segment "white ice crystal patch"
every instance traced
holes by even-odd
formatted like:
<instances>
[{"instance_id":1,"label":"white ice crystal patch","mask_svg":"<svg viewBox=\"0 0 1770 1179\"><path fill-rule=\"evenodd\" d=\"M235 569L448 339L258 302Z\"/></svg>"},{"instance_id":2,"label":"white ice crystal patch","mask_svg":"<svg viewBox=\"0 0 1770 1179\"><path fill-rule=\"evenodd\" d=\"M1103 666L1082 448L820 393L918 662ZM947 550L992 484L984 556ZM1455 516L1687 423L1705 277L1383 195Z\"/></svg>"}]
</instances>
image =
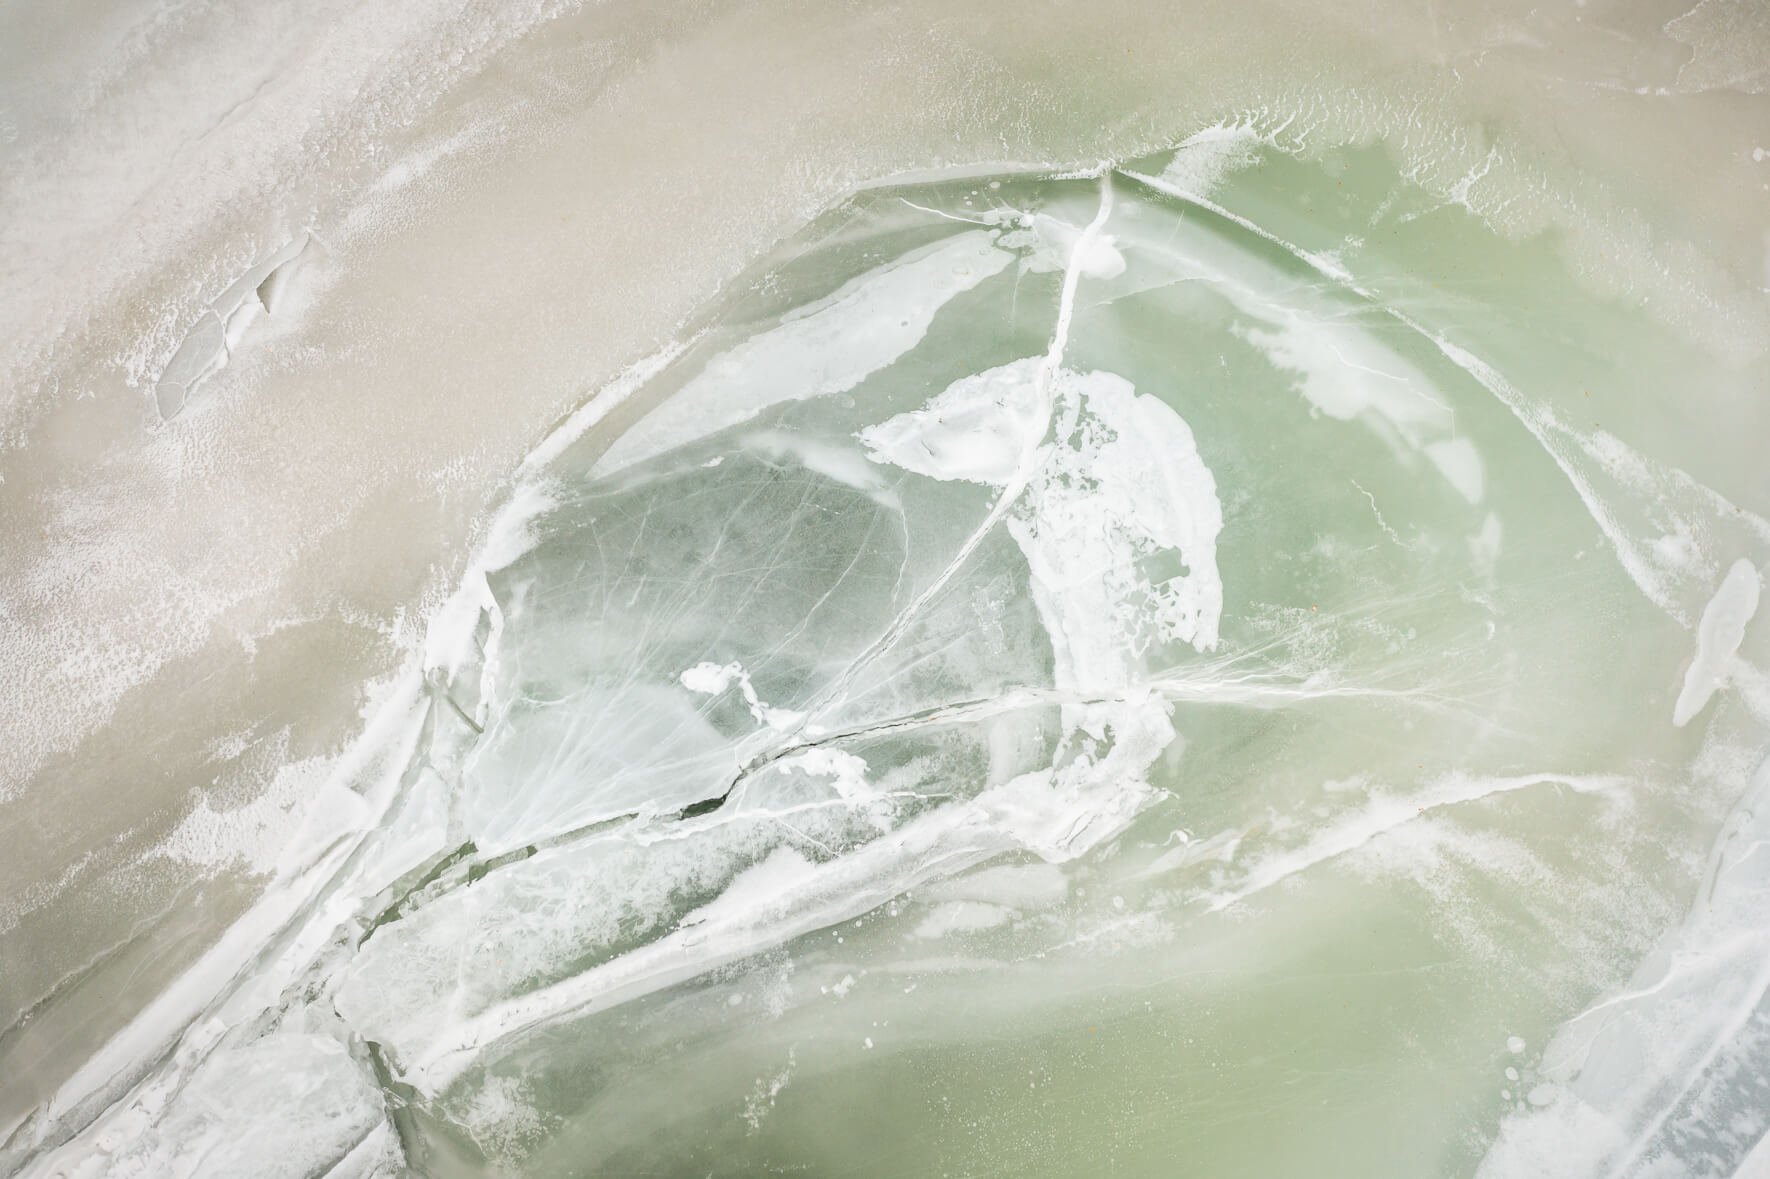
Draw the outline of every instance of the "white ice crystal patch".
<instances>
[{"instance_id":1,"label":"white ice crystal patch","mask_svg":"<svg viewBox=\"0 0 1770 1179\"><path fill-rule=\"evenodd\" d=\"M1038 451L1022 497L1006 523L1031 568L1034 600L1057 653L1058 686L1084 693L1111 692L1133 684L1141 655L1153 645L1184 642L1203 652L1216 644L1223 592L1214 549L1223 519L1214 478L1199 454L1189 426L1171 407L1112 373L1058 371L1052 382L1052 398L1067 432ZM1041 439L1036 381L1044 358L1027 358L955 382L924 406L860 432L871 458L934 478L1008 486Z\"/></svg>"}]
</instances>

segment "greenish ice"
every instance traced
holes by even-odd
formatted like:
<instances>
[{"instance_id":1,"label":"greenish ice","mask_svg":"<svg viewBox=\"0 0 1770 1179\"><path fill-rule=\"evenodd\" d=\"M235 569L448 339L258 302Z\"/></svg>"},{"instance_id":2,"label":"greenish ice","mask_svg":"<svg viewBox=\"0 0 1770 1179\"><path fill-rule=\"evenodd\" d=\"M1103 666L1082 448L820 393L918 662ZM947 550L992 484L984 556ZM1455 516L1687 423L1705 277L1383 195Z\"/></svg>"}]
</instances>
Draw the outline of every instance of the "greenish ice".
<instances>
[{"instance_id":1,"label":"greenish ice","mask_svg":"<svg viewBox=\"0 0 1770 1179\"><path fill-rule=\"evenodd\" d=\"M0 1160L19 1175L979 1175L1650 1177L1770 1174L1770 634L1753 621L1770 544L1762 443L1723 418L1685 421L1675 390L1749 384L1762 310L1688 287L1627 296L1647 256L1623 219L1569 228L1558 195L1478 139L1434 144L1438 168L1276 108L1207 126L1161 150L1077 170L967 167L857 188L769 251L650 355L583 399L521 463L454 590L266 872L270 883L212 948L17 1127Z\"/></svg>"}]
</instances>

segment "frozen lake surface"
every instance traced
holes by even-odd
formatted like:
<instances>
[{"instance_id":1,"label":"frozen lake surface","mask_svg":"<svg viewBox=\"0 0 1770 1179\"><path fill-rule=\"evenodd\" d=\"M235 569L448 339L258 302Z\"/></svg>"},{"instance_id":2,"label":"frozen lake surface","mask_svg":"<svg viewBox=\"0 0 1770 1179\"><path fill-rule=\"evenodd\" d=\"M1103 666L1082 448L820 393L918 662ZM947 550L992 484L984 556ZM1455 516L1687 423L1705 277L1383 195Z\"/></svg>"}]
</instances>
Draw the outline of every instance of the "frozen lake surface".
<instances>
[{"instance_id":1,"label":"frozen lake surface","mask_svg":"<svg viewBox=\"0 0 1770 1179\"><path fill-rule=\"evenodd\" d=\"M0 235L7 255L0 362L0 1175L933 1175L1760 1176L1770 1170L1770 631L1758 615L1770 538L1770 12L1753 0L1373 13L1330 5L887 8L411 4L0 8Z\"/></svg>"}]
</instances>

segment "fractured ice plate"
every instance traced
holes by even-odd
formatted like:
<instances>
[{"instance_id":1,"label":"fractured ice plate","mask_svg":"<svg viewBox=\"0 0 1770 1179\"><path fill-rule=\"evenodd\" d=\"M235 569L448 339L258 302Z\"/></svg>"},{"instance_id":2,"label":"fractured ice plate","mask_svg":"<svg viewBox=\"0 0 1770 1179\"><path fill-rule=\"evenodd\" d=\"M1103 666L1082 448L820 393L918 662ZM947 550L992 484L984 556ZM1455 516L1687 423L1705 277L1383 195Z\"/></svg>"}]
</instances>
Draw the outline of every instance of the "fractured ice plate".
<instances>
[{"instance_id":1,"label":"fractured ice plate","mask_svg":"<svg viewBox=\"0 0 1770 1179\"><path fill-rule=\"evenodd\" d=\"M748 1173L787 1166L818 1173L1531 1174L1555 1141L1555 1174L1731 1174L1765 1132L1761 1048L1769 946L1754 927L1769 777L1754 773L1770 720L1754 613L1770 527L1651 453L1642 373L1707 362L1666 326L1585 293L1543 240L1504 241L1455 205L1391 223L1339 191L1407 188L1374 151L1325 169L1223 128L1171 153L1082 177L1011 174L864 190L813 223L652 362L597 396L526 464L493 546L433 626L428 658L357 782L363 819L319 834L277 887L296 914L218 974L234 978L153 1070L89 1075L13 1140L28 1173L180 1168L193 1151L271 1148L293 1173ZM1423 237L1506 279L1476 294L1437 291L1408 264ZM1570 402L1570 371L1608 392L1604 427ZM1335 214L1274 207L1279 178ZM299 1082L263 1095L234 1078L265 1068ZM1683 922L1699 886L1714 903ZM1550 325L1529 300L1566 308Z\"/></svg>"}]
</instances>

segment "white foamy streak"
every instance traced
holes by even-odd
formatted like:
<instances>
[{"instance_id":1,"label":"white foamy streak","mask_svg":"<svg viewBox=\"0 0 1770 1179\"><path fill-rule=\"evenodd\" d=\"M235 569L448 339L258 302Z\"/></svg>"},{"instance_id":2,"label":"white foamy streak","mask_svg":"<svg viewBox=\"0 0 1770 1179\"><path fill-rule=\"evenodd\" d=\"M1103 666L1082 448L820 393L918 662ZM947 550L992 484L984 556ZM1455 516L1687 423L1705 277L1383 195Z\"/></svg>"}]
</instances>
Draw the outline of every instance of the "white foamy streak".
<instances>
[{"instance_id":1,"label":"white foamy streak","mask_svg":"<svg viewBox=\"0 0 1770 1179\"><path fill-rule=\"evenodd\" d=\"M1182 142L1162 174L1161 181L1199 200L1204 199L1232 173L1258 162L1257 145L1265 141L1245 124L1222 123L1195 133Z\"/></svg>"},{"instance_id":2,"label":"white foamy streak","mask_svg":"<svg viewBox=\"0 0 1770 1179\"><path fill-rule=\"evenodd\" d=\"M791 314L778 326L754 336L709 361L706 368L614 442L592 470L597 477L610 474L752 418L773 405L847 391L914 348L926 334L937 312L954 298L1006 268L1013 256L994 245L994 234L981 230L957 234L912 252L852 280L820 302Z\"/></svg>"},{"instance_id":3,"label":"white foamy streak","mask_svg":"<svg viewBox=\"0 0 1770 1179\"><path fill-rule=\"evenodd\" d=\"M1376 796L1356 813L1335 821L1300 848L1274 855L1255 864L1234 889L1204 897L1208 912L1224 910L1323 863L1353 851L1399 827L1434 811L1540 785L1559 785L1580 793L1592 793L1620 787L1625 780L1611 776L1544 773L1506 777L1483 777L1453 776L1413 794Z\"/></svg>"}]
</instances>

